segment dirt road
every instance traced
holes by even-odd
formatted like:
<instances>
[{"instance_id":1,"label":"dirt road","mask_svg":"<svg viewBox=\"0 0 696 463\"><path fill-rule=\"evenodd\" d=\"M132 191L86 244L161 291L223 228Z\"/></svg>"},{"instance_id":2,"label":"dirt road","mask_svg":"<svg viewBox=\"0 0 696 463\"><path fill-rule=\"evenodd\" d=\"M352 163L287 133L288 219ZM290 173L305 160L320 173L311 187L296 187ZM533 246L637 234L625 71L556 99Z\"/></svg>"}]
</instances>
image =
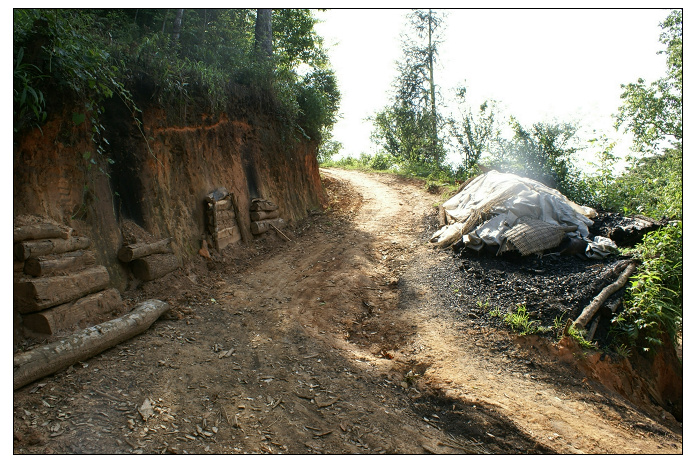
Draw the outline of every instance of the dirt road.
<instances>
[{"instance_id":1,"label":"dirt road","mask_svg":"<svg viewBox=\"0 0 696 463\"><path fill-rule=\"evenodd\" d=\"M269 236L257 242L256 247L228 249L211 262L191 263L184 271L126 295L132 302L151 297L169 301L173 314L155 323L149 331L88 361L14 392L14 453L177 453L360 454L483 453L506 454L547 453L681 453L682 439L679 425L650 418L624 399L594 383L552 355L535 337L521 337L457 319L440 293L448 290L431 275L453 264L451 254L430 249L426 239L434 230L434 197L420 184L390 176L327 169L322 173L330 200L330 210L317 213L282 236Z\"/></svg>"}]
</instances>

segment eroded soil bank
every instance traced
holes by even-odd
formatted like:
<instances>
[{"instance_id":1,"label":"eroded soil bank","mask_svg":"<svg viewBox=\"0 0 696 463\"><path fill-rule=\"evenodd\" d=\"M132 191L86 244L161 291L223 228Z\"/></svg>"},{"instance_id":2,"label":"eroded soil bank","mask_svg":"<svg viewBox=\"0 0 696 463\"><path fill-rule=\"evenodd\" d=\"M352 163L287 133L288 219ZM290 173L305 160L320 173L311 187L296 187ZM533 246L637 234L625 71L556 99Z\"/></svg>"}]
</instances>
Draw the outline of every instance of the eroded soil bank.
<instances>
[{"instance_id":1,"label":"eroded soil bank","mask_svg":"<svg viewBox=\"0 0 696 463\"><path fill-rule=\"evenodd\" d=\"M560 347L535 337L519 337L478 320L486 314L473 311L481 294L463 295L444 274L463 278L459 260L426 244L435 227L435 198L418 183L387 176L332 170L322 172L331 207L284 231L289 240L269 234L247 246L233 246L207 260L201 257L168 276L124 293L124 299L132 306L141 299L156 298L168 301L173 309L145 333L82 363L14 392L14 453L175 453L364 454L479 453L508 454L546 453L637 454L679 453L683 450L681 424L657 407L638 406L579 370L572 354L564 357Z\"/></svg>"}]
</instances>

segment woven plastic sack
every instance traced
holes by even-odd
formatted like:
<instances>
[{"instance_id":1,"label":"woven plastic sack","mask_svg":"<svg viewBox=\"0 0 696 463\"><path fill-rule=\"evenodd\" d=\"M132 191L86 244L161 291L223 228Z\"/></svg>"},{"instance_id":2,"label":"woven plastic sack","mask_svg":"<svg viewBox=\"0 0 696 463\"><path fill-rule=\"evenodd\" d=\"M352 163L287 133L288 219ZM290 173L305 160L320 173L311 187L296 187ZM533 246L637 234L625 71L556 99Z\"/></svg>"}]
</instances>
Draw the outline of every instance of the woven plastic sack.
<instances>
[{"instance_id":1,"label":"woven plastic sack","mask_svg":"<svg viewBox=\"0 0 696 463\"><path fill-rule=\"evenodd\" d=\"M553 248L559 245L566 233L566 227L557 226L540 220L524 217L519 220L521 221L502 235L508 245L510 243L524 256L541 252L547 249ZM505 246L508 250L510 246Z\"/></svg>"}]
</instances>

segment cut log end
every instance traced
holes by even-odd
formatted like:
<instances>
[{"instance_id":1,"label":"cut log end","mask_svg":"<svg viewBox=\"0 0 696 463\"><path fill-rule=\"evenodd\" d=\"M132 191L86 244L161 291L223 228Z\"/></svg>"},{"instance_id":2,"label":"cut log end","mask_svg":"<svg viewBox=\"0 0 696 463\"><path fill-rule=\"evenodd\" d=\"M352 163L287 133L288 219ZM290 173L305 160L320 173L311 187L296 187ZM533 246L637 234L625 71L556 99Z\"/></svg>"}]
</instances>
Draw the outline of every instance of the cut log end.
<instances>
[{"instance_id":1,"label":"cut log end","mask_svg":"<svg viewBox=\"0 0 696 463\"><path fill-rule=\"evenodd\" d=\"M26 328L36 332L51 335L61 331L68 331L77 326L85 326L96 323L96 319L116 310L121 307L122 301L119 291L114 288L106 290L81 298L74 302L65 304L23 317L23 323Z\"/></svg>"},{"instance_id":2,"label":"cut log end","mask_svg":"<svg viewBox=\"0 0 696 463\"><path fill-rule=\"evenodd\" d=\"M14 284L14 297L17 309L21 314L35 312L71 301L107 288L110 278L107 269L102 266L96 266L68 275L37 278L18 282Z\"/></svg>"},{"instance_id":3,"label":"cut log end","mask_svg":"<svg viewBox=\"0 0 696 463\"><path fill-rule=\"evenodd\" d=\"M144 243L146 244L139 243L123 246L119 251L117 256L120 261L125 262L130 262L136 259L156 254L167 254L173 252L170 245L173 240L172 238L167 238L151 243Z\"/></svg>"}]
</instances>

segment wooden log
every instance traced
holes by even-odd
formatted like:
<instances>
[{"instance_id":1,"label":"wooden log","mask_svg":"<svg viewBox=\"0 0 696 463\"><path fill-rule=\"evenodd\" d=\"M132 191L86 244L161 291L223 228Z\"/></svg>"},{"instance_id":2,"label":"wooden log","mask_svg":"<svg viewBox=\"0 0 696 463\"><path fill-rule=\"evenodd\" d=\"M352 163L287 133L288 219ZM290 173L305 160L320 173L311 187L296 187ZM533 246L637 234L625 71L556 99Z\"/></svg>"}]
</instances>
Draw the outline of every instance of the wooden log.
<instances>
[{"instance_id":1,"label":"wooden log","mask_svg":"<svg viewBox=\"0 0 696 463\"><path fill-rule=\"evenodd\" d=\"M445 227L443 226L448 225L447 216L446 210L440 205L438 207L438 224L440 228Z\"/></svg>"},{"instance_id":2,"label":"wooden log","mask_svg":"<svg viewBox=\"0 0 696 463\"><path fill-rule=\"evenodd\" d=\"M268 219L279 218L279 213L278 209L273 211L255 211L250 213L250 218L252 222L254 222Z\"/></svg>"},{"instance_id":3,"label":"wooden log","mask_svg":"<svg viewBox=\"0 0 696 463\"><path fill-rule=\"evenodd\" d=\"M221 230L214 234L214 238L217 250L219 251L223 249L227 246L231 244L235 243L241 240L241 233L238 227L234 226L226 229Z\"/></svg>"},{"instance_id":4,"label":"wooden log","mask_svg":"<svg viewBox=\"0 0 696 463\"><path fill-rule=\"evenodd\" d=\"M231 211L223 211L215 215L215 220L213 226L215 228L228 228L237 225L235 214Z\"/></svg>"},{"instance_id":5,"label":"wooden log","mask_svg":"<svg viewBox=\"0 0 696 463\"><path fill-rule=\"evenodd\" d=\"M23 269L24 273L35 277L48 276L63 271L69 271L81 267L93 266L96 262L96 256L93 251L85 250L80 250L58 255L51 255L35 257L31 257L25 261Z\"/></svg>"},{"instance_id":6,"label":"wooden log","mask_svg":"<svg viewBox=\"0 0 696 463\"><path fill-rule=\"evenodd\" d=\"M153 243L139 243L123 246L118 253L118 259L124 262L130 262L136 259L155 254L168 254L173 252L170 245L172 238L167 238Z\"/></svg>"},{"instance_id":7,"label":"wooden log","mask_svg":"<svg viewBox=\"0 0 696 463\"><path fill-rule=\"evenodd\" d=\"M69 252L88 248L91 243L90 239L86 237L73 237L66 239L55 238L20 242L15 245L15 256L18 260L23 261L31 257L36 257L51 254L55 254Z\"/></svg>"},{"instance_id":8,"label":"wooden log","mask_svg":"<svg viewBox=\"0 0 696 463\"><path fill-rule=\"evenodd\" d=\"M617 280L613 283L603 289L590 303L583 311L573 324L577 327L584 328L589 321L593 318L596 313L609 296L623 287L627 282L631 274L635 271L637 264L634 262L630 262L625 268Z\"/></svg>"},{"instance_id":9,"label":"wooden log","mask_svg":"<svg viewBox=\"0 0 696 463\"><path fill-rule=\"evenodd\" d=\"M70 235L70 229L54 224L43 223L39 224L32 224L14 228L13 238L15 242L31 240L35 240L53 238L69 239Z\"/></svg>"},{"instance_id":10,"label":"wooden log","mask_svg":"<svg viewBox=\"0 0 696 463\"><path fill-rule=\"evenodd\" d=\"M19 312L23 314L35 312L69 302L84 296L107 288L111 279L105 266L93 266L79 272L68 275L37 278L18 282L14 286L15 304Z\"/></svg>"},{"instance_id":11,"label":"wooden log","mask_svg":"<svg viewBox=\"0 0 696 463\"><path fill-rule=\"evenodd\" d=\"M253 222L251 224L251 230L252 234L256 235L264 233L271 229L273 226L279 229L284 228L285 224L282 218L278 218L274 219L271 219Z\"/></svg>"},{"instance_id":12,"label":"wooden log","mask_svg":"<svg viewBox=\"0 0 696 463\"><path fill-rule=\"evenodd\" d=\"M273 211L278 209L278 205L268 200L264 199L253 199L250 207L250 211Z\"/></svg>"},{"instance_id":13,"label":"wooden log","mask_svg":"<svg viewBox=\"0 0 696 463\"><path fill-rule=\"evenodd\" d=\"M143 281L149 281L157 279L179 268L181 265L179 258L174 254L153 254L132 261L132 269L133 273L136 278Z\"/></svg>"},{"instance_id":14,"label":"wooden log","mask_svg":"<svg viewBox=\"0 0 696 463\"><path fill-rule=\"evenodd\" d=\"M217 222L233 220L236 218L234 211L230 210L225 210L221 211L218 211L215 216Z\"/></svg>"},{"instance_id":15,"label":"wooden log","mask_svg":"<svg viewBox=\"0 0 696 463\"><path fill-rule=\"evenodd\" d=\"M13 355L13 389L17 389L45 376L52 374L77 362L86 360L110 348L147 330L170 307L167 303L157 300L149 300L139 304L129 313L116 319L84 329L64 339L50 344L42 345L31 350Z\"/></svg>"},{"instance_id":16,"label":"wooden log","mask_svg":"<svg viewBox=\"0 0 696 463\"><path fill-rule=\"evenodd\" d=\"M34 331L50 335L60 331L69 330L82 323L87 323L98 316L109 313L120 307L122 300L119 291L114 288L106 290L81 298L74 302L65 304L23 317L23 323L25 327Z\"/></svg>"},{"instance_id":17,"label":"wooden log","mask_svg":"<svg viewBox=\"0 0 696 463\"><path fill-rule=\"evenodd\" d=\"M238 228L235 224L231 224L233 225L215 227L212 231L212 235L215 237L222 236L226 236L234 234L236 234L238 230Z\"/></svg>"},{"instance_id":18,"label":"wooden log","mask_svg":"<svg viewBox=\"0 0 696 463\"><path fill-rule=\"evenodd\" d=\"M240 233L238 227L234 226L235 227L231 227L223 229L216 230L214 236L216 239L221 238L240 235Z\"/></svg>"},{"instance_id":19,"label":"wooden log","mask_svg":"<svg viewBox=\"0 0 696 463\"><path fill-rule=\"evenodd\" d=\"M15 277L20 276L21 278L24 274L24 262L14 261L13 262L13 272Z\"/></svg>"},{"instance_id":20,"label":"wooden log","mask_svg":"<svg viewBox=\"0 0 696 463\"><path fill-rule=\"evenodd\" d=\"M232 201L229 199L225 199L216 202L213 204L215 212L227 211L232 209L233 208Z\"/></svg>"}]
</instances>

